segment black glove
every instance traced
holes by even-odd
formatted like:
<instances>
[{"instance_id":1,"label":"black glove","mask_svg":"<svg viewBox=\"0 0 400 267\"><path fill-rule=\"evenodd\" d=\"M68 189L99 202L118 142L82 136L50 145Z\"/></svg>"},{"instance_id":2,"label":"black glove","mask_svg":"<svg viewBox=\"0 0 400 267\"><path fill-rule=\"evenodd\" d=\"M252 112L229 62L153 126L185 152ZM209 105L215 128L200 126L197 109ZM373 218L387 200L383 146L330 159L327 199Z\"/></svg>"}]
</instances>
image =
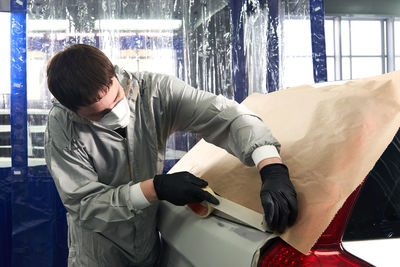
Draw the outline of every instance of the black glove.
<instances>
[{"instance_id":1,"label":"black glove","mask_svg":"<svg viewBox=\"0 0 400 267\"><path fill-rule=\"evenodd\" d=\"M205 200L213 204L218 205L219 201L212 195L208 192L201 189L209 184L207 182L199 178L188 172L179 172L177 173L161 175L156 175L153 181L155 190L159 200L165 200L175 205L181 206L190 203L197 203L201 202Z\"/></svg>"},{"instance_id":2,"label":"black glove","mask_svg":"<svg viewBox=\"0 0 400 267\"><path fill-rule=\"evenodd\" d=\"M298 211L296 193L292 183L289 178L288 168L283 164L275 163L277 164L270 164L263 167L260 171L262 182L262 186L260 194L262 204L264 209L265 217L268 227L272 230L281 233L285 230L286 227L292 225L296 219Z\"/></svg>"}]
</instances>

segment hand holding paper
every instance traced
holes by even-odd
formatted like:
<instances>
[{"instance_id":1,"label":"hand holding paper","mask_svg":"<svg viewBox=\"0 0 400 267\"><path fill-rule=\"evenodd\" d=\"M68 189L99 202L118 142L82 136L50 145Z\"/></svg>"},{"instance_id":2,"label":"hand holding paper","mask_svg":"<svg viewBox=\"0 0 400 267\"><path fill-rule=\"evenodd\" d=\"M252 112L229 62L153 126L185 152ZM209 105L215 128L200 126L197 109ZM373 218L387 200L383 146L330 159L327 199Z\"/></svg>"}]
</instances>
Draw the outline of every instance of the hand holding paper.
<instances>
[{"instance_id":1,"label":"hand holding paper","mask_svg":"<svg viewBox=\"0 0 400 267\"><path fill-rule=\"evenodd\" d=\"M296 193L292 184L289 178L289 172L287 167L283 164L276 163L264 166L260 171L262 182L262 186L260 196L265 215L265 219L270 230L278 231L281 234L287 226L291 226L294 222L296 220L298 211Z\"/></svg>"}]
</instances>

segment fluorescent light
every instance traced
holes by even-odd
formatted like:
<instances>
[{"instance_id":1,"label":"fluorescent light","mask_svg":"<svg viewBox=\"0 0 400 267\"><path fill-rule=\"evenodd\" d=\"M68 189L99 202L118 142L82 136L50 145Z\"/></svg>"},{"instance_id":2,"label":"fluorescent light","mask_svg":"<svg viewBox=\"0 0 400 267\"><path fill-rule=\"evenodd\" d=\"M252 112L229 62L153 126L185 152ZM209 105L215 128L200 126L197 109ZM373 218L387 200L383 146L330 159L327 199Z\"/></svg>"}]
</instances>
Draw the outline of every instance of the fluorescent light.
<instances>
[{"instance_id":1,"label":"fluorescent light","mask_svg":"<svg viewBox=\"0 0 400 267\"><path fill-rule=\"evenodd\" d=\"M105 20L95 20L95 31L117 30L118 31L168 31L177 30L182 27L182 21L180 20L148 19L150 20L142 19L144 20L126 19L109 19ZM57 32L64 32L68 33L70 28L69 20L38 20L28 19L27 23L27 27L29 32L46 32L50 31Z\"/></svg>"},{"instance_id":2,"label":"fluorescent light","mask_svg":"<svg viewBox=\"0 0 400 267\"><path fill-rule=\"evenodd\" d=\"M28 19L27 22L27 27L28 31L32 32L45 31L45 32L50 31L58 31L67 32L69 29L69 21L67 20L38 20Z\"/></svg>"},{"instance_id":3,"label":"fluorescent light","mask_svg":"<svg viewBox=\"0 0 400 267\"><path fill-rule=\"evenodd\" d=\"M180 29L182 25L182 20L174 20L154 19L142 20L136 19L138 20L130 19L111 19L107 20L95 20L95 30L123 30L142 31L146 30L161 31L168 31Z\"/></svg>"}]
</instances>

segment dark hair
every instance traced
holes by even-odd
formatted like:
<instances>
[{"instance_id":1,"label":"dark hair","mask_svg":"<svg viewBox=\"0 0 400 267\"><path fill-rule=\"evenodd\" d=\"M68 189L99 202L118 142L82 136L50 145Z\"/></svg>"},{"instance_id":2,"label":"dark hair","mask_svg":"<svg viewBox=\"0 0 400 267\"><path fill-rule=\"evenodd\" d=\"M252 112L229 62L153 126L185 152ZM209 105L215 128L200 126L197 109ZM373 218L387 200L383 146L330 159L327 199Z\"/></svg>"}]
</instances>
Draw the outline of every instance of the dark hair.
<instances>
[{"instance_id":1,"label":"dark hair","mask_svg":"<svg viewBox=\"0 0 400 267\"><path fill-rule=\"evenodd\" d=\"M47 66L47 84L50 91L57 100L62 104L73 111L77 111L79 107L86 106L94 103L99 100L99 95L101 92L108 91L109 87L112 83L112 79L115 75L115 71L111 62L103 52L95 47L84 44L73 44L56 54L49 62Z\"/></svg>"}]
</instances>

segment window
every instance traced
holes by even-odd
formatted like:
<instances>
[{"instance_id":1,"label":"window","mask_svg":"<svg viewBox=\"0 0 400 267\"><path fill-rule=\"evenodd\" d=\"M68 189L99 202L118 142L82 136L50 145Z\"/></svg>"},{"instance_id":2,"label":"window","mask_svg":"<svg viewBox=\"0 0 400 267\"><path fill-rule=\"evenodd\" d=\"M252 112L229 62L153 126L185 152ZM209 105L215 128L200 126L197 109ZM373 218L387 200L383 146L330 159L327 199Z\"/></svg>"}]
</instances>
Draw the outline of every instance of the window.
<instances>
[{"instance_id":1,"label":"window","mask_svg":"<svg viewBox=\"0 0 400 267\"><path fill-rule=\"evenodd\" d=\"M372 20L368 21L364 20L344 20L342 23L342 32L349 32L349 38L345 40L349 42L345 46L348 50L342 50L343 57L348 57L350 62L350 73L348 75L352 79L362 78L370 76L377 75L384 73L385 52L382 45L383 39L383 28L384 22L379 20ZM345 30L344 28L349 28Z\"/></svg>"},{"instance_id":2,"label":"window","mask_svg":"<svg viewBox=\"0 0 400 267\"><path fill-rule=\"evenodd\" d=\"M375 166L366 179L352 213L347 226L343 239L345 241L393 238L400 238L400 182L400 130L378 161Z\"/></svg>"},{"instance_id":3,"label":"window","mask_svg":"<svg viewBox=\"0 0 400 267\"><path fill-rule=\"evenodd\" d=\"M339 80L357 79L381 74L385 73L388 68L387 66L388 62L386 34L387 20L382 18L376 19L347 18L343 17L335 17L333 18L327 18L325 22L326 49L327 57L328 81Z\"/></svg>"},{"instance_id":4,"label":"window","mask_svg":"<svg viewBox=\"0 0 400 267\"><path fill-rule=\"evenodd\" d=\"M396 20L394 23L394 39L395 63L395 68L396 70L400 70L400 20Z\"/></svg>"},{"instance_id":5,"label":"window","mask_svg":"<svg viewBox=\"0 0 400 267\"><path fill-rule=\"evenodd\" d=\"M335 53L334 48L335 50L334 44L335 46L334 39L334 25L333 20L326 20L325 23L325 32L326 40L325 38L326 46L326 51L327 69L328 81L336 80L335 79Z\"/></svg>"}]
</instances>

